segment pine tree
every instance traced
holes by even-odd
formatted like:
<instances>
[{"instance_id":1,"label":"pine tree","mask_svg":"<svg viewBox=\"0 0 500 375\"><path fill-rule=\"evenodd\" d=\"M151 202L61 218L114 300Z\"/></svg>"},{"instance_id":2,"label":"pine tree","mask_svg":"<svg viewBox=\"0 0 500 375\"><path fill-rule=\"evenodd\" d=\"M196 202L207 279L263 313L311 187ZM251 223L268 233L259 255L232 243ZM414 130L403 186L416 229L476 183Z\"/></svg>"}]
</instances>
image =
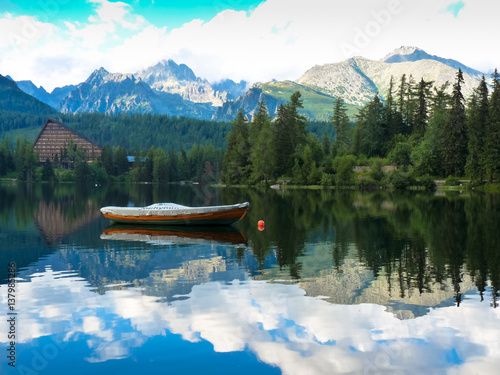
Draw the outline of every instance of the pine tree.
<instances>
[{"instance_id":1,"label":"pine tree","mask_svg":"<svg viewBox=\"0 0 500 375\"><path fill-rule=\"evenodd\" d=\"M168 182L168 172L167 159L165 154L162 148L156 149L153 161L153 182L158 183L164 183Z\"/></svg>"},{"instance_id":2,"label":"pine tree","mask_svg":"<svg viewBox=\"0 0 500 375\"><path fill-rule=\"evenodd\" d=\"M184 149L181 149L178 155L177 168L179 181L185 181L189 180L190 176L189 175L189 167L187 155Z\"/></svg>"},{"instance_id":3,"label":"pine tree","mask_svg":"<svg viewBox=\"0 0 500 375\"><path fill-rule=\"evenodd\" d=\"M52 165L52 164L48 158L45 161L45 162L42 169L42 175L41 177L42 181L51 181L54 179L55 175Z\"/></svg>"},{"instance_id":4,"label":"pine tree","mask_svg":"<svg viewBox=\"0 0 500 375\"><path fill-rule=\"evenodd\" d=\"M413 129L413 134L423 135L427 127L429 116L429 103L428 99L430 95L430 89L433 83L434 82L427 82L422 78L417 87L417 93L416 106L414 118Z\"/></svg>"},{"instance_id":5,"label":"pine tree","mask_svg":"<svg viewBox=\"0 0 500 375\"><path fill-rule=\"evenodd\" d=\"M415 123L415 114L417 106L416 98L415 81L414 77L410 74L407 84L407 88L406 92L404 116L405 125L404 130L405 134L410 134L413 132L413 128Z\"/></svg>"},{"instance_id":6,"label":"pine tree","mask_svg":"<svg viewBox=\"0 0 500 375\"><path fill-rule=\"evenodd\" d=\"M398 111L393 95L394 89L394 83L393 76L391 76L389 87L387 94L385 110L385 114L386 118L385 121L387 125L388 139L391 139L398 134L401 134L403 130L402 125L402 119L401 112Z\"/></svg>"},{"instance_id":7,"label":"pine tree","mask_svg":"<svg viewBox=\"0 0 500 375\"><path fill-rule=\"evenodd\" d=\"M329 139L326 131L325 130L322 141L322 146L323 154L326 158L330 153L330 147L331 147Z\"/></svg>"},{"instance_id":8,"label":"pine tree","mask_svg":"<svg viewBox=\"0 0 500 375\"><path fill-rule=\"evenodd\" d=\"M248 121L240 108L237 117L232 121L233 127L228 137L228 144L226 152L224 156L221 179L224 183L233 184L244 183L249 176L250 156L249 129Z\"/></svg>"},{"instance_id":9,"label":"pine tree","mask_svg":"<svg viewBox=\"0 0 500 375\"><path fill-rule=\"evenodd\" d=\"M129 169L129 164L127 156L127 152L124 147L119 146L114 150L113 157L114 170L116 173L116 175L120 175L127 172Z\"/></svg>"},{"instance_id":10,"label":"pine tree","mask_svg":"<svg viewBox=\"0 0 500 375\"><path fill-rule=\"evenodd\" d=\"M466 162L467 152L467 139L466 126L465 101L461 89L464 80L462 71L459 69L455 83L453 87L452 97L452 101L449 118L445 125L444 133L443 154L443 162L444 170L447 175L452 175L459 176L463 175Z\"/></svg>"},{"instance_id":11,"label":"pine tree","mask_svg":"<svg viewBox=\"0 0 500 375\"><path fill-rule=\"evenodd\" d=\"M262 100L258 102L258 107L257 111L253 117L250 130L250 143L252 147L255 144L259 136L264 125L269 119L269 113L266 104L263 98Z\"/></svg>"},{"instance_id":12,"label":"pine tree","mask_svg":"<svg viewBox=\"0 0 500 375\"><path fill-rule=\"evenodd\" d=\"M282 175L291 173L294 158L293 156L296 150L301 150L307 141L307 122L304 116L299 114L298 110L303 107L300 92L297 91L291 95L290 102L285 105L282 104L278 107L276 119L273 123L274 143L274 152L276 172L278 175Z\"/></svg>"},{"instance_id":13,"label":"pine tree","mask_svg":"<svg viewBox=\"0 0 500 375\"><path fill-rule=\"evenodd\" d=\"M487 139L485 157L486 170L489 178L491 180L500 178L500 75L496 68L492 75L493 83L493 88L489 103L489 115L486 139Z\"/></svg>"},{"instance_id":14,"label":"pine tree","mask_svg":"<svg viewBox=\"0 0 500 375\"><path fill-rule=\"evenodd\" d=\"M294 137L294 141L295 147L305 145L307 141L307 132L306 128L308 124L306 118L302 115L298 113L299 109L303 108L303 102L301 98L301 94L298 90L291 95L290 100L286 107L289 113L289 118L292 122L291 127L293 129Z\"/></svg>"},{"instance_id":15,"label":"pine tree","mask_svg":"<svg viewBox=\"0 0 500 375\"><path fill-rule=\"evenodd\" d=\"M350 123L346 108L342 97L340 95L336 100L334 104L333 115L330 120L336 131L335 143L336 155L341 156L347 154L350 148L351 140L351 134Z\"/></svg>"},{"instance_id":16,"label":"pine tree","mask_svg":"<svg viewBox=\"0 0 500 375\"><path fill-rule=\"evenodd\" d=\"M265 101L262 99L259 103L259 107L255 115L252 120L250 134L251 151L250 152L251 174L251 179L256 182L263 180L267 186L269 180L273 177L275 169L274 162L274 158L273 135L271 127L271 121Z\"/></svg>"},{"instance_id":17,"label":"pine tree","mask_svg":"<svg viewBox=\"0 0 500 375\"><path fill-rule=\"evenodd\" d=\"M357 116L358 121L356 125L359 138L360 136L360 152L369 157L379 156L383 156L386 150L387 136L387 130L385 121L384 108L383 104L378 95L376 95L373 100L360 110Z\"/></svg>"},{"instance_id":18,"label":"pine tree","mask_svg":"<svg viewBox=\"0 0 500 375\"><path fill-rule=\"evenodd\" d=\"M252 147L251 155L252 165L252 180L256 182L264 180L267 186L269 180L273 178L275 174L275 162L273 138L273 133L270 120L267 120L263 125L255 144Z\"/></svg>"},{"instance_id":19,"label":"pine tree","mask_svg":"<svg viewBox=\"0 0 500 375\"><path fill-rule=\"evenodd\" d=\"M113 161L113 151L110 145L106 144L102 149L100 159L100 163L104 168L108 174L109 175L115 175L115 167Z\"/></svg>"},{"instance_id":20,"label":"pine tree","mask_svg":"<svg viewBox=\"0 0 500 375\"><path fill-rule=\"evenodd\" d=\"M482 79L469 101L467 120L468 138L468 154L466 166L466 173L474 181L482 181L484 176L485 160L485 134L489 113L488 90L484 75Z\"/></svg>"}]
</instances>

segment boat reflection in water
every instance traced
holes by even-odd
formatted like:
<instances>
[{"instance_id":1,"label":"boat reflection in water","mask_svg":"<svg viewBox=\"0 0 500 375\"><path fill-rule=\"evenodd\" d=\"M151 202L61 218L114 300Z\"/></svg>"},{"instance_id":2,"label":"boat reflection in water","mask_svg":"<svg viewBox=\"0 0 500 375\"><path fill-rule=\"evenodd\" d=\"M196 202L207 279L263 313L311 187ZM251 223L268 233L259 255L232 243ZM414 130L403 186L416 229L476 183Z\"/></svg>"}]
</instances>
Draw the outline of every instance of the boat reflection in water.
<instances>
[{"instance_id":1,"label":"boat reflection in water","mask_svg":"<svg viewBox=\"0 0 500 375\"><path fill-rule=\"evenodd\" d=\"M123 224L113 224L105 229L100 238L106 240L139 241L155 244L169 244L173 243L180 244L220 244L247 245L247 239L242 233L232 226L150 226Z\"/></svg>"}]
</instances>

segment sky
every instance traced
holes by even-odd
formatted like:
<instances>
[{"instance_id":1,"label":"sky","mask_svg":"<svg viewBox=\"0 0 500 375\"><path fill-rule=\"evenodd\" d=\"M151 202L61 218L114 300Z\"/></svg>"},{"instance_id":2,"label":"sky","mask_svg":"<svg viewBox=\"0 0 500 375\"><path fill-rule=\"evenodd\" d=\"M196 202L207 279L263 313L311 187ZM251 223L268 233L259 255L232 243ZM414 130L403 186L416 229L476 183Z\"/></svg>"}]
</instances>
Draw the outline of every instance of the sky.
<instances>
[{"instance_id":1,"label":"sky","mask_svg":"<svg viewBox=\"0 0 500 375\"><path fill-rule=\"evenodd\" d=\"M218 0L211 1L192 0L0 0L0 74L9 75L15 80L30 80L50 92L53 88L82 82L96 69L102 67L113 73L134 73L167 58L188 65L196 75L214 82L227 78L252 82L264 82L272 80L296 80L312 66L340 62L356 55L378 60L400 46L416 46L431 54L454 59L488 74L500 65L500 49L495 47L494 38L500 34L500 26L495 19L500 12L500 2L496 0Z\"/></svg>"}]
</instances>

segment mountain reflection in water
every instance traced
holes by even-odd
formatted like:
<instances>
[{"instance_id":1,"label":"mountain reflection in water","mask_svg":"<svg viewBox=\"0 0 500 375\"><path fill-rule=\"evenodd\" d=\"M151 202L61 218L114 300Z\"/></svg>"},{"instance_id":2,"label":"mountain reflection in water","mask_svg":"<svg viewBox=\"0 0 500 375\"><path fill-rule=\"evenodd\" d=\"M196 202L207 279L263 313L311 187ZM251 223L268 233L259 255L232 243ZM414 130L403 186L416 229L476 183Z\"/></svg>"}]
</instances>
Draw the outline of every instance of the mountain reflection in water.
<instances>
[{"instance_id":1,"label":"mountain reflection in water","mask_svg":"<svg viewBox=\"0 0 500 375\"><path fill-rule=\"evenodd\" d=\"M73 369L73 373L165 373L245 373L324 374L347 373L494 373L500 364L500 309L496 309L500 282L499 236L500 204L497 196L474 194L450 194L446 195L336 192L332 191L290 191L284 192L196 187L109 186L87 191L68 187L0 186L0 232L2 243L1 264L16 262L18 270L17 296L19 319L18 363L38 373L57 374ZM248 215L233 228L109 227L109 221L93 214L103 205L145 205L160 201L173 201L184 205L227 204L243 200L251 201ZM34 352L44 353L48 345L56 345L61 353L40 369L33 367ZM0 310L7 310L5 278L2 273ZM75 226L52 225L69 217ZM266 220L266 230L258 231L257 221ZM47 241L47 228L51 228L58 235ZM0 331L7 332L6 322L1 321ZM0 343L7 344L5 335L0 335Z\"/></svg>"}]
</instances>

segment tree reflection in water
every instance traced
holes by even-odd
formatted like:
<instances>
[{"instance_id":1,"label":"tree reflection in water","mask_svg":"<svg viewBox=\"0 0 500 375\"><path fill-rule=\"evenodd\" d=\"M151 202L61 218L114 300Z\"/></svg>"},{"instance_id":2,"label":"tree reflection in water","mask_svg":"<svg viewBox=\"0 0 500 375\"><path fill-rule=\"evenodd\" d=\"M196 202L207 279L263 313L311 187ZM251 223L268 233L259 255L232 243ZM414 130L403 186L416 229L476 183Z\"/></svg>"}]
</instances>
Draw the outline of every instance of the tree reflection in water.
<instances>
[{"instance_id":1,"label":"tree reflection in water","mask_svg":"<svg viewBox=\"0 0 500 375\"><path fill-rule=\"evenodd\" d=\"M412 192L396 193L382 191L371 193L325 190L292 190L284 191L228 188L220 189L204 186L111 185L87 188L63 184L56 185L4 184L0 186L0 222L4 232L24 231L35 223L50 247L70 237L84 248L100 248L100 235L109 223L100 216L99 208L105 205L132 205L141 206L157 202L174 202L187 205L216 205L250 201L250 209L247 216L235 226L248 240L247 247L237 246L218 251L225 262L234 263L255 278L283 277L306 285L316 283L313 288L325 290L317 280L332 280L353 271L354 264L358 273L369 271L370 275L357 276L358 292L347 299L350 303L362 301L360 296L368 285L383 287L389 301L407 299L452 288L456 305L460 305L463 293L474 285L483 299L486 288L492 287L492 306L496 308L500 287L500 262L499 245L500 199L497 195L452 193L439 195ZM80 254L65 252L63 257L97 286L117 280L127 282L145 277L151 269L162 267L161 263L169 260L152 257L150 253L127 255L128 261L120 260L125 254L107 248L105 252L88 253L83 266ZM39 250L30 255L22 251L11 253L23 267L54 248ZM257 223L260 219L266 221L265 231L259 231ZM25 246L13 243L13 248ZM123 267L133 267L125 273ZM7 259L5 252L0 257Z\"/></svg>"}]
</instances>

